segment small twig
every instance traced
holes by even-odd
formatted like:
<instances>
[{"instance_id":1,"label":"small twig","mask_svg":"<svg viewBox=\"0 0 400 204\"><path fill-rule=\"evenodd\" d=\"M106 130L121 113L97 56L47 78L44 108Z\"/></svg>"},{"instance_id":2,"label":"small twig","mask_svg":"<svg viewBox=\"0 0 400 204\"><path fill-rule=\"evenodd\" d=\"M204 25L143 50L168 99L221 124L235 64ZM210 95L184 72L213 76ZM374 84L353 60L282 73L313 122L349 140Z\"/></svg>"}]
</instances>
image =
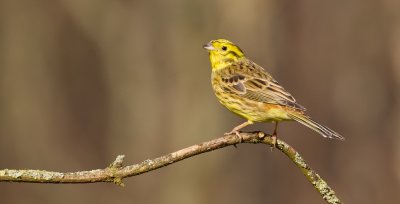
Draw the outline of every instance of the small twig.
<instances>
[{"instance_id":1,"label":"small twig","mask_svg":"<svg viewBox=\"0 0 400 204\"><path fill-rule=\"evenodd\" d=\"M20 170L8 169L0 170L0 182L16 182L39 183L83 183L106 182L112 182L120 186L124 185L121 179L134 176L154 170L196 155L232 145L237 145L241 143L263 143L268 145L272 145L272 139L261 132L254 132L252 133L241 133L242 141L235 135L229 135L206 142L188 147L166 155L153 159L149 159L137 164L123 167L123 163L124 155L119 155L107 168L88 171L72 172L64 173L41 170ZM276 146L280 150L291 159L307 178L314 187L329 204L338 204L342 202L336 197L335 193L317 173L309 167L297 151L283 141L278 140Z\"/></svg>"}]
</instances>

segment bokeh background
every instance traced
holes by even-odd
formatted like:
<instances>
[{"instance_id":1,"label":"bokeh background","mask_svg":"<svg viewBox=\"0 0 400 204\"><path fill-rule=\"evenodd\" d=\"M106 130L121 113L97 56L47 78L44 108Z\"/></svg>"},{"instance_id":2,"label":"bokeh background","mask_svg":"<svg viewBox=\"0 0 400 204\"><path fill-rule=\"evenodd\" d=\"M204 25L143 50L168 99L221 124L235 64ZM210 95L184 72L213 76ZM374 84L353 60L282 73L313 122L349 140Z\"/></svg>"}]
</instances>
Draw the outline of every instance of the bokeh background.
<instances>
[{"instance_id":1,"label":"bokeh background","mask_svg":"<svg viewBox=\"0 0 400 204\"><path fill-rule=\"evenodd\" d=\"M0 0L0 168L31 169L44 169L64 172L104 168L119 154L126 154L126 165L135 163L218 137L243 121L220 105L213 94L210 83L210 66L207 54L201 46L214 38L226 38L240 45L249 58L266 68L308 111L313 118L346 136L346 142L325 139L297 123L282 123L279 130L280 137L297 149L314 169L322 176L345 203L394 203L400 200L400 2L395 0L305 1L271 0L230 1L172 0L167 1L111 0L107 1L85 0ZM296 167L279 151L270 151L268 146L244 144L201 155L149 173L125 180L126 188L121 188L109 183L77 185L59 185L0 183L0 203L193 203L325 203ZM272 124L257 124L245 129L271 131Z\"/></svg>"}]
</instances>

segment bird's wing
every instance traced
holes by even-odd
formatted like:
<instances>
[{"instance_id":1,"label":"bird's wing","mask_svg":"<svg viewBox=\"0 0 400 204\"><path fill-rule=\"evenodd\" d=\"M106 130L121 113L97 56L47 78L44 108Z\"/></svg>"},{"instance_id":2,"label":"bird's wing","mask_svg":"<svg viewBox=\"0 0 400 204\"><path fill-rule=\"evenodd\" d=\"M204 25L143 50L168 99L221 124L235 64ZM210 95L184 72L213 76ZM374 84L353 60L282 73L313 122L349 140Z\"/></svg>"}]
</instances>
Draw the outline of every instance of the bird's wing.
<instances>
[{"instance_id":1,"label":"bird's wing","mask_svg":"<svg viewBox=\"0 0 400 204\"><path fill-rule=\"evenodd\" d=\"M249 60L245 60L236 63L224 69L219 70L219 74L221 78L221 82L223 90L232 94L236 94L249 100L270 104L275 104L285 106L296 109L296 110L305 111L306 109L297 103L294 97L281 86L260 66L256 64Z\"/></svg>"}]
</instances>

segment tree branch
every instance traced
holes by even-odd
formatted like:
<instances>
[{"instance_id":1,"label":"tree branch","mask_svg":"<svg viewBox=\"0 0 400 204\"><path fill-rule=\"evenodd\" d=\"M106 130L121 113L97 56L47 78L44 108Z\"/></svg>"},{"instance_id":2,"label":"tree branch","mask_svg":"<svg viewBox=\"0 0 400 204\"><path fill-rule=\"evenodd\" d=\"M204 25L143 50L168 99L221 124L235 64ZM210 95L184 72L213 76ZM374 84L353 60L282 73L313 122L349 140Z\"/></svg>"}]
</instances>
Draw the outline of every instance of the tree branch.
<instances>
[{"instance_id":1,"label":"tree branch","mask_svg":"<svg viewBox=\"0 0 400 204\"><path fill-rule=\"evenodd\" d=\"M134 176L154 170L193 156L228 146L243 143L251 143L255 144L260 143L271 145L273 140L261 132L254 132L252 133L241 133L242 141L235 135L229 135L206 142L188 147L166 155L153 159L148 159L138 164L127 166L123 166L124 155L119 155L114 162L104 169L100 169L88 171L72 172L65 173L40 170L20 170L8 169L0 170L0 182L16 182L39 183L83 183L106 182L112 182L120 186L124 186L122 179ZM334 204L338 204L342 202L336 197L335 193L319 175L307 165L305 161L296 150L281 140L277 140L276 147L281 151L299 168L309 181L320 194L327 203Z\"/></svg>"}]
</instances>

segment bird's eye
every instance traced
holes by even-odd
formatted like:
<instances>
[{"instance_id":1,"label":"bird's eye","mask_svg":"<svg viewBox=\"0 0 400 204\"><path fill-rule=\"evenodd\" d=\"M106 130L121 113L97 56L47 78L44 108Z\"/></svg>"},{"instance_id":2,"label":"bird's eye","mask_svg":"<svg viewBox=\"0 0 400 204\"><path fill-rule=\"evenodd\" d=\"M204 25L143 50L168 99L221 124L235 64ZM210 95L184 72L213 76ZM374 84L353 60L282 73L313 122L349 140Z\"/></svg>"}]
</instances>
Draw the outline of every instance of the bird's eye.
<instances>
[{"instance_id":1,"label":"bird's eye","mask_svg":"<svg viewBox=\"0 0 400 204\"><path fill-rule=\"evenodd\" d=\"M227 47L225 46L224 45L221 49L225 51L227 50Z\"/></svg>"}]
</instances>

